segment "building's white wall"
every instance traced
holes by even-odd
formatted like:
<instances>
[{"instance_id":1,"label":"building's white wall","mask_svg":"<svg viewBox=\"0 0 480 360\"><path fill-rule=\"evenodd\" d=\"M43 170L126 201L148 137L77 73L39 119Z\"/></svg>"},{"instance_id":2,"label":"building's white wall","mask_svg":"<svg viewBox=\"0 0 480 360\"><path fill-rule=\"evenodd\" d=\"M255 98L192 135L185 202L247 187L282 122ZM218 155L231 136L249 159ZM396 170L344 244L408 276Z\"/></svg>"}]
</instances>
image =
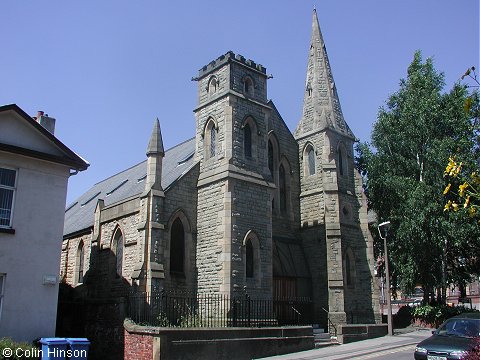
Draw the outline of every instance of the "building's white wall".
<instances>
[{"instance_id":1,"label":"building's white wall","mask_svg":"<svg viewBox=\"0 0 480 360\"><path fill-rule=\"evenodd\" d=\"M55 335L55 328L58 294L58 282L53 285L43 285L44 275L52 275L58 278L67 186L69 174L69 167L0 151L0 167L17 168L17 187L15 195L12 227L16 234L0 233L0 273L6 273L6 279L2 312L0 316L0 337L8 336L16 340L30 341L38 337L51 337Z\"/></svg>"},{"instance_id":2,"label":"building's white wall","mask_svg":"<svg viewBox=\"0 0 480 360\"><path fill-rule=\"evenodd\" d=\"M0 114L0 143L12 145L23 148L27 148L36 151L54 155L61 156L64 154L56 147L52 143L52 141L31 126L26 120L16 113L12 111Z\"/></svg>"}]
</instances>

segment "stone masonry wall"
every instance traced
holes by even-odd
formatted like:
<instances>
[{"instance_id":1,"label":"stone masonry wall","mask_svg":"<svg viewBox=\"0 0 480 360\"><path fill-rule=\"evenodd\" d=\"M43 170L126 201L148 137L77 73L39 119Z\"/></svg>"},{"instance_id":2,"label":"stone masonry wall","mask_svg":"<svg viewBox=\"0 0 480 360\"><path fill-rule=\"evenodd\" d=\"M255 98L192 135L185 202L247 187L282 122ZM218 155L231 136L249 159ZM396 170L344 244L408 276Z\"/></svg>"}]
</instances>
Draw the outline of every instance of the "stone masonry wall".
<instances>
[{"instance_id":1,"label":"stone masonry wall","mask_svg":"<svg viewBox=\"0 0 480 360\"><path fill-rule=\"evenodd\" d=\"M197 183L199 171L199 166L197 165L174 184L166 193L164 202L165 226L163 247L169 251L162 251L162 253L169 254L170 240L170 228L175 218L180 212L184 214L188 222L189 230L185 228L186 233L185 242L185 276L172 276L169 271L169 256L165 256L164 265L165 263L165 280L164 284L166 289L181 289L191 291L195 290L197 277L196 266L197 216Z\"/></svg>"},{"instance_id":2,"label":"stone masonry wall","mask_svg":"<svg viewBox=\"0 0 480 360\"><path fill-rule=\"evenodd\" d=\"M235 180L233 184L232 221L232 236L231 273L234 292L243 291L245 285L247 292L251 295L255 295L261 297L270 297L272 289L272 237L270 197L269 188L245 181ZM249 282L245 273L246 265L244 239L249 231L253 231L257 237L259 242L259 248L254 250L259 252L258 256L259 264L254 264L254 281Z\"/></svg>"},{"instance_id":3,"label":"stone masonry wall","mask_svg":"<svg viewBox=\"0 0 480 360\"><path fill-rule=\"evenodd\" d=\"M324 134L318 134L315 136L298 139L298 148L299 166L301 193L300 194L300 224L310 226L323 223L325 215L324 195L323 193L324 189L322 181L322 165L325 154L323 154L324 148ZM315 174L309 175L306 165L307 159L304 152L305 148L309 143L313 146L315 153L315 161L316 169Z\"/></svg>"},{"instance_id":4,"label":"stone masonry wall","mask_svg":"<svg viewBox=\"0 0 480 360\"><path fill-rule=\"evenodd\" d=\"M224 201L224 195L227 189L225 182L216 182L200 188L198 188L198 204L197 227L197 247L196 256L198 272L198 292L218 292L222 283L219 272L222 268L222 263L220 258L222 255L222 250L220 246L220 240L224 238L225 230L223 221Z\"/></svg>"}]
</instances>

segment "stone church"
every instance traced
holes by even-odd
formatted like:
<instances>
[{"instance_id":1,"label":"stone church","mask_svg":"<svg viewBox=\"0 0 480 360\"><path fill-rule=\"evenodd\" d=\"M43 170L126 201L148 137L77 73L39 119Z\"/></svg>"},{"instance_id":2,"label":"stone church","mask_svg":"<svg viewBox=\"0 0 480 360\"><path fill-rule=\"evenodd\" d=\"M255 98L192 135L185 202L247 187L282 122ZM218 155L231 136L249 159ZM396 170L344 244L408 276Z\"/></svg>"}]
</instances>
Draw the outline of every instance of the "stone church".
<instances>
[{"instance_id":1,"label":"stone church","mask_svg":"<svg viewBox=\"0 0 480 360\"><path fill-rule=\"evenodd\" d=\"M326 324L326 312L334 323L373 323L379 321L378 292L374 282L373 243L368 228L366 199L362 191L362 181L354 166L354 135L344 119L317 17L314 10L305 86L303 113L294 134L289 130L272 100L267 99L267 73L265 67L232 52L227 52L200 69L195 80L198 84L198 104L195 111L196 136L168 150L164 149L159 121L155 120L146 153L146 160L96 184L66 209L61 268L62 280L73 287L88 289L88 296L94 298L117 297L129 289L150 292L166 289L180 289L197 293L242 294L263 298L307 296L314 301L314 323Z\"/></svg>"}]
</instances>

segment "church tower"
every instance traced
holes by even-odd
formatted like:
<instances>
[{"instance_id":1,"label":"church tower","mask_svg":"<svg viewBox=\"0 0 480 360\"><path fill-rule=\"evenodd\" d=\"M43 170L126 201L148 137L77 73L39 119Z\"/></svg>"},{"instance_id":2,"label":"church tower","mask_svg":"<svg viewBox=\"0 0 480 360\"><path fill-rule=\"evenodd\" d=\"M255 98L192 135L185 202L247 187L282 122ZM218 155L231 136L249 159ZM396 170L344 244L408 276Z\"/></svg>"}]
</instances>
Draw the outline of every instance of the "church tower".
<instances>
[{"instance_id":1,"label":"church tower","mask_svg":"<svg viewBox=\"0 0 480 360\"><path fill-rule=\"evenodd\" d=\"M373 248L366 217L366 205L361 186L361 181L354 166L354 154L353 145L356 139L344 119L317 16L314 9L312 23L312 32L309 51L302 117L294 134L299 146L300 182L301 189L300 206L302 234L305 250L316 269L312 269L312 282L318 285L313 287L313 297L318 311L319 306L328 309L330 319L335 323L357 322L362 321L371 322L373 318L372 302ZM352 318L352 312L365 314L365 318Z\"/></svg>"},{"instance_id":2,"label":"church tower","mask_svg":"<svg viewBox=\"0 0 480 360\"><path fill-rule=\"evenodd\" d=\"M197 246L198 291L226 294L237 294L247 291L250 295L271 296L272 260L271 189L275 186L269 181L271 177L268 167L267 144L267 124L271 109L267 100L267 79L266 70L263 66L229 51L199 70L198 81L198 107L194 110L196 119L196 158L200 165L200 173L198 181Z\"/></svg>"}]
</instances>

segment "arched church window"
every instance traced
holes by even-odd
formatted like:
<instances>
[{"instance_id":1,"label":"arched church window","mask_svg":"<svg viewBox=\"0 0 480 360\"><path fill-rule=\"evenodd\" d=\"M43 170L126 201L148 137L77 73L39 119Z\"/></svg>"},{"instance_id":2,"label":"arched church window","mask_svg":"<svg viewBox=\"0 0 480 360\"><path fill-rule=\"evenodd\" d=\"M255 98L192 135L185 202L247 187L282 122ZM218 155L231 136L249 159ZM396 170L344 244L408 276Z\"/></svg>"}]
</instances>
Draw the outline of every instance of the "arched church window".
<instances>
[{"instance_id":1,"label":"arched church window","mask_svg":"<svg viewBox=\"0 0 480 360\"><path fill-rule=\"evenodd\" d=\"M184 273L184 265L185 243L185 233L183 224L180 218L177 218L173 223L171 227L170 242L170 272Z\"/></svg>"},{"instance_id":2,"label":"arched church window","mask_svg":"<svg viewBox=\"0 0 480 360\"><path fill-rule=\"evenodd\" d=\"M286 213L287 207L287 198L286 179L286 175L284 167L282 163L279 168L279 182L280 202L280 210L282 214Z\"/></svg>"},{"instance_id":3,"label":"arched church window","mask_svg":"<svg viewBox=\"0 0 480 360\"><path fill-rule=\"evenodd\" d=\"M212 76L209 81L208 85L207 90L209 94L210 95L216 92L218 88L218 81L216 77L214 76Z\"/></svg>"},{"instance_id":4,"label":"arched church window","mask_svg":"<svg viewBox=\"0 0 480 360\"><path fill-rule=\"evenodd\" d=\"M80 241L77 251L77 283L79 284L83 283L84 277L84 245L83 241Z\"/></svg>"},{"instance_id":5,"label":"arched church window","mask_svg":"<svg viewBox=\"0 0 480 360\"><path fill-rule=\"evenodd\" d=\"M313 149L313 148L310 147L309 151L308 149L308 159L309 171L309 175L314 175L315 173L315 153Z\"/></svg>"},{"instance_id":6,"label":"arched church window","mask_svg":"<svg viewBox=\"0 0 480 360\"><path fill-rule=\"evenodd\" d=\"M115 258L115 263L116 277L118 278L122 276L123 270L123 235L120 229L121 228L117 228L113 239L113 243Z\"/></svg>"},{"instance_id":7,"label":"arched church window","mask_svg":"<svg viewBox=\"0 0 480 360\"><path fill-rule=\"evenodd\" d=\"M314 175L316 172L316 157L315 152L313 147L310 143L306 145L303 156L304 156L304 163L305 175Z\"/></svg>"},{"instance_id":8,"label":"arched church window","mask_svg":"<svg viewBox=\"0 0 480 360\"><path fill-rule=\"evenodd\" d=\"M250 125L247 122L244 126L244 153L246 157L252 157L252 133Z\"/></svg>"},{"instance_id":9,"label":"arched church window","mask_svg":"<svg viewBox=\"0 0 480 360\"><path fill-rule=\"evenodd\" d=\"M340 175L342 176L344 175L343 168L343 152L341 148L339 148L338 151L338 166Z\"/></svg>"},{"instance_id":10,"label":"arched church window","mask_svg":"<svg viewBox=\"0 0 480 360\"><path fill-rule=\"evenodd\" d=\"M352 281L351 266L351 262L349 254L347 253L345 262L346 280L347 285L351 285Z\"/></svg>"},{"instance_id":11,"label":"arched church window","mask_svg":"<svg viewBox=\"0 0 480 360\"><path fill-rule=\"evenodd\" d=\"M345 282L347 286L353 286L355 281L354 282L355 276L355 258L353 252L351 248L348 248L345 255L344 265L345 277Z\"/></svg>"},{"instance_id":12,"label":"arched church window","mask_svg":"<svg viewBox=\"0 0 480 360\"><path fill-rule=\"evenodd\" d=\"M272 141L269 138L268 143L268 167L272 176L273 176L274 166L274 153Z\"/></svg>"},{"instance_id":13,"label":"arched church window","mask_svg":"<svg viewBox=\"0 0 480 360\"><path fill-rule=\"evenodd\" d=\"M205 136L204 134L205 144L205 158L208 159L215 157L216 153L216 134L217 130L216 129L215 122L210 118L207 123L205 130Z\"/></svg>"},{"instance_id":14,"label":"arched church window","mask_svg":"<svg viewBox=\"0 0 480 360\"><path fill-rule=\"evenodd\" d=\"M249 278L253 278L254 276L254 250L251 239L248 239L246 242L246 277Z\"/></svg>"},{"instance_id":15,"label":"arched church window","mask_svg":"<svg viewBox=\"0 0 480 360\"><path fill-rule=\"evenodd\" d=\"M344 146L342 145L344 144L340 144L338 148L338 171L340 175L341 176L342 176L346 175L347 171L347 166L346 151Z\"/></svg>"},{"instance_id":16,"label":"arched church window","mask_svg":"<svg viewBox=\"0 0 480 360\"><path fill-rule=\"evenodd\" d=\"M251 78L250 77L246 77L243 82L243 89L244 93L249 95L253 95L253 82Z\"/></svg>"}]
</instances>

